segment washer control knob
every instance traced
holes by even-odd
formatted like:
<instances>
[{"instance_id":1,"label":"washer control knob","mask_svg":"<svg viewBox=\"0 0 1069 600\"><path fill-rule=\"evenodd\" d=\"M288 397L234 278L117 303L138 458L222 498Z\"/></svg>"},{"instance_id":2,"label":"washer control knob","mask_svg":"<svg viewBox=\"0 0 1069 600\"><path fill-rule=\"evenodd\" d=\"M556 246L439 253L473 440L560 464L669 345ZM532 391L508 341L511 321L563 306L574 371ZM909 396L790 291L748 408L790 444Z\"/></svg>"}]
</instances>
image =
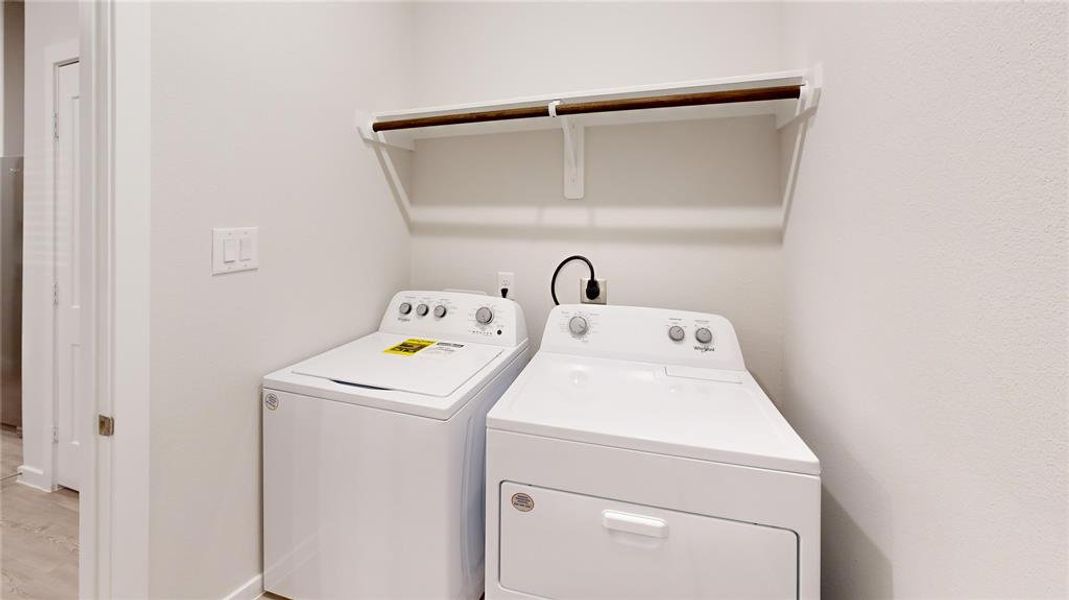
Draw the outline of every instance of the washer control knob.
<instances>
[{"instance_id":1,"label":"washer control knob","mask_svg":"<svg viewBox=\"0 0 1069 600\"><path fill-rule=\"evenodd\" d=\"M675 342L679 342L683 340L685 336L685 332L683 328L679 326L671 326L668 330L668 335L671 340Z\"/></svg>"},{"instance_id":2,"label":"washer control knob","mask_svg":"<svg viewBox=\"0 0 1069 600\"><path fill-rule=\"evenodd\" d=\"M493 311L488 307L483 306L479 308L476 312L476 321L481 324L486 324L490 323L493 319Z\"/></svg>"},{"instance_id":3,"label":"washer control knob","mask_svg":"<svg viewBox=\"0 0 1069 600\"><path fill-rule=\"evenodd\" d=\"M398 311L402 315L407 315L411 313L412 309L412 305L408 302L404 302L399 305Z\"/></svg>"},{"instance_id":4,"label":"washer control knob","mask_svg":"<svg viewBox=\"0 0 1069 600\"><path fill-rule=\"evenodd\" d=\"M429 311L429 307L425 304L420 303L416 308L416 314L421 317L427 315Z\"/></svg>"},{"instance_id":5,"label":"washer control knob","mask_svg":"<svg viewBox=\"0 0 1069 600\"><path fill-rule=\"evenodd\" d=\"M571 333L577 336L581 336L587 333L588 329L588 324L586 318L579 316L573 316L568 323L568 327Z\"/></svg>"},{"instance_id":6,"label":"washer control knob","mask_svg":"<svg viewBox=\"0 0 1069 600\"><path fill-rule=\"evenodd\" d=\"M444 317L447 313L447 308L443 305L437 305L434 309L434 313L433 313L435 317L440 318Z\"/></svg>"},{"instance_id":7,"label":"washer control knob","mask_svg":"<svg viewBox=\"0 0 1069 600\"><path fill-rule=\"evenodd\" d=\"M695 333L695 337L698 342L702 344L709 344L712 340L713 337L711 331L707 328L698 328Z\"/></svg>"}]
</instances>

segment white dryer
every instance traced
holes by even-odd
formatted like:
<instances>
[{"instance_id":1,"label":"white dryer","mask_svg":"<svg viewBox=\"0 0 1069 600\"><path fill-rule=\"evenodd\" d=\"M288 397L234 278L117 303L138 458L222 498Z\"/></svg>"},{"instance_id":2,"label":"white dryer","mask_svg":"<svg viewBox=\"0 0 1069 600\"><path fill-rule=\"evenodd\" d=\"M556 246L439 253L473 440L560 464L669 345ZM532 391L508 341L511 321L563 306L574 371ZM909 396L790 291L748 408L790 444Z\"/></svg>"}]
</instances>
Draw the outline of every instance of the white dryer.
<instances>
[{"instance_id":1,"label":"white dryer","mask_svg":"<svg viewBox=\"0 0 1069 600\"><path fill-rule=\"evenodd\" d=\"M377 332L266 376L263 382L263 472L264 586L267 591L295 599L479 598L483 588L485 414L529 360L525 321L520 306L511 300L471 294L413 291L398 293L389 304Z\"/></svg>"},{"instance_id":2,"label":"white dryer","mask_svg":"<svg viewBox=\"0 0 1069 600\"><path fill-rule=\"evenodd\" d=\"M619 306L557 306L549 316L539 352L488 415L487 462L487 599L694 599L819 598L820 468L817 458L792 429L746 369L734 329L725 318L711 314Z\"/></svg>"}]
</instances>

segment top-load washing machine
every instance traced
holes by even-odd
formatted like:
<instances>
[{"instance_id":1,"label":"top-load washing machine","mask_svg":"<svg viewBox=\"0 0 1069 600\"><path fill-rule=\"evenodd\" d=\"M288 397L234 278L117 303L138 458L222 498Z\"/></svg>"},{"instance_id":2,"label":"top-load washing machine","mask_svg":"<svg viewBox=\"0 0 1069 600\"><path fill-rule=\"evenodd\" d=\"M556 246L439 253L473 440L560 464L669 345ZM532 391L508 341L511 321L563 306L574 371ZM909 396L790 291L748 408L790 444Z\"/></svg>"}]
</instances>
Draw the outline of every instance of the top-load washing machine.
<instances>
[{"instance_id":1,"label":"top-load washing machine","mask_svg":"<svg viewBox=\"0 0 1069 600\"><path fill-rule=\"evenodd\" d=\"M817 458L797 435L748 372L732 325L721 316L681 311L612 306L557 306L549 316L539 352L488 415L487 460L487 599L692 599L819 598L820 468Z\"/></svg>"},{"instance_id":2,"label":"top-load washing machine","mask_svg":"<svg viewBox=\"0 0 1069 600\"><path fill-rule=\"evenodd\" d=\"M485 414L527 363L529 355L525 322L520 306L508 299L460 293L411 291L399 293L390 301L377 332L266 376L263 382L263 470L264 588L289 598L476 599L482 594L483 560Z\"/></svg>"}]
</instances>

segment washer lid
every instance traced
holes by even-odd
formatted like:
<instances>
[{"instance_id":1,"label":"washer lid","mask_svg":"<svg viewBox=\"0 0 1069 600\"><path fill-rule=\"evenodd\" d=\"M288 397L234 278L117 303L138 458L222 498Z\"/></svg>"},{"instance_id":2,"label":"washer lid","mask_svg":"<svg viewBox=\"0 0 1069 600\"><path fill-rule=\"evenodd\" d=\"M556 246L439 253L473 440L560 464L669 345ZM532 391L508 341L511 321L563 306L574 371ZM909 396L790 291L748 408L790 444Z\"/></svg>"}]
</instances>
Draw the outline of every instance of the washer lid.
<instances>
[{"instance_id":1,"label":"washer lid","mask_svg":"<svg viewBox=\"0 0 1069 600\"><path fill-rule=\"evenodd\" d=\"M489 428L718 462L809 474L820 474L819 461L781 415L748 372L669 367L655 364L539 352L512 386L488 414Z\"/></svg>"},{"instance_id":2,"label":"washer lid","mask_svg":"<svg viewBox=\"0 0 1069 600\"><path fill-rule=\"evenodd\" d=\"M460 343L377 332L293 366L292 373L310 376L360 388L396 391L438 397L450 396L476 373L501 354L502 348L469 343Z\"/></svg>"}]
</instances>

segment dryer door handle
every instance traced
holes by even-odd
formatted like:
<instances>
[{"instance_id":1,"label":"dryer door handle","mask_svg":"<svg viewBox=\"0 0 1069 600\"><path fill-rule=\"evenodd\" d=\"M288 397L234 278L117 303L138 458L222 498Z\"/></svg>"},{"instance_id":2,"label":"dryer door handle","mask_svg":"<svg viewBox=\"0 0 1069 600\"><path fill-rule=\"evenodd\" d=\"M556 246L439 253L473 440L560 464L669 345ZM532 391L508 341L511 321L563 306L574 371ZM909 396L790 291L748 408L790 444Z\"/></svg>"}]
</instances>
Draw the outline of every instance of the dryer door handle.
<instances>
[{"instance_id":1,"label":"dryer door handle","mask_svg":"<svg viewBox=\"0 0 1069 600\"><path fill-rule=\"evenodd\" d=\"M668 538L668 526L664 519L609 510L602 510L602 525L607 529L656 538Z\"/></svg>"}]
</instances>

